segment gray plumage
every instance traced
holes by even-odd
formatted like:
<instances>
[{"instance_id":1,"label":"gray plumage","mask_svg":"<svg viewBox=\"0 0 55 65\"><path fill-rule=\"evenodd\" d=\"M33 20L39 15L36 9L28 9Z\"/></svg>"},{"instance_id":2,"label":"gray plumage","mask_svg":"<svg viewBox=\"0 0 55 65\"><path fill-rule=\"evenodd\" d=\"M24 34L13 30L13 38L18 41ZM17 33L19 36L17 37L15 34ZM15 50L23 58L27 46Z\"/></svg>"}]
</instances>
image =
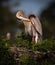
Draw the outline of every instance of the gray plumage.
<instances>
[{"instance_id":1,"label":"gray plumage","mask_svg":"<svg viewBox=\"0 0 55 65\"><path fill-rule=\"evenodd\" d=\"M33 14L32 14L28 16L28 19L30 19L30 22L26 21L28 20L23 20L21 19L26 19L24 18L26 17L22 18L22 16L18 17L20 16L16 15L18 19L19 18L20 18L23 22L25 27L25 32L28 33L29 33L29 35L33 36L31 35L35 36L35 42L38 43L36 42L42 39L42 26L40 21L38 17Z\"/></svg>"}]
</instances>

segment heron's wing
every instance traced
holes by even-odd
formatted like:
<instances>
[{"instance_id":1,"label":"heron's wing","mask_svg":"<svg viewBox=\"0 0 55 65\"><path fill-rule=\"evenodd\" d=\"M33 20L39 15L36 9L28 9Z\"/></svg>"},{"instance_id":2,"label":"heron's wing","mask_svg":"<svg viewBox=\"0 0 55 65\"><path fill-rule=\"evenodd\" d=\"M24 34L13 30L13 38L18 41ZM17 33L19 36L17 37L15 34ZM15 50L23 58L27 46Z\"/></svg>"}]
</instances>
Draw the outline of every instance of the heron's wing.
<instances>
[{"instance_id":1,"label":"heron's wing","mask_svg":"<svg viewBox=\"0 0 55 65\"><path fill-rule=\"evenodd\" d=\"M39 19L38 18L37 16L36 18L32 18L31 22L32 20L32 23L34 23L35 28L41 36L42 34L42 27Z\"/></svg>"}]
</instances>

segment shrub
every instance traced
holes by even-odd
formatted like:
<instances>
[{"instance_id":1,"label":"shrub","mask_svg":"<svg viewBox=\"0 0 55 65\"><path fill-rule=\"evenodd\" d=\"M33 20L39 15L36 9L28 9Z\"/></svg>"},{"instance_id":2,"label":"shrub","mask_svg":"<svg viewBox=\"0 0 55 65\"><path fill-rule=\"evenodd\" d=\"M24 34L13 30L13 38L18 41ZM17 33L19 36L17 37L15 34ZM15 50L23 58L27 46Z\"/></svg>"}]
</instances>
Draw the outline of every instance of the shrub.
<instances>
[{"instance_id":1,"label":"shrub","mask_svg":"<svg viewBox=\"0 0 55 65\"><path fill-rule=\"evenodd\" d=\"M20 58L19 63L20 61L20 65L35 65L35 60L31 57L29 53L27 53L23 54L24 55Z\"/></svg>"},{"instance_id":2,"label":"shrub","mask_svg":"<svg viewBox=\"0 0 55 65\"><path fill-rule=\"evenodd\" d=\"M32 46L32 49L36 51L36 50L45 52L50 51L55 51L55 42L53 40L49 40L45 39L47 40L43 40L37 43Z\"/></svg>"},{"instance_id":3,"label":"shrub","mask_svg":"<svg viewBox=\"0 0 55 65\"><path fill-rule=\"evenodd\" d=\"M18 34L17 33L16 39L12 40L14 41L8 40L5 38L0 39L0 65L29 65L27 64L32 65L55 65L55 56L53 53L54 57L53 55L54 58L52 58L52 56L44 58L39 59L37 58L32 58L34 57L29 54L30 53L25 53L21 55L23 56L19 57L19 59L17 62L14 58L14 55L13 54L9 49L10 45L11 47L13 43L14 44L18 47L22 47L28 50L29 49L31 49L33 51L38 51L45 52L52 51L50 52L55 51L55 41L53 40L49 40L45 39L47 40L43 40L33 45L31 44L31 40L30 42L28 38L30 38L26 35L27 36L20 34L22 33Z\"/></svg>"},{"instance_id":4,"label":"shrub","mask_svg":"<svg viewBox=\"0 0 55 65\"><path fill-rule=\"evenodd\" d=\"M28 35L26 35L24 34L20 33L16 35L15 44L17 47L23 47L29 49L31 49L32 44L31 43L29 40Z\"/></svg>"},{"instance_id":5,"label":"shrub","mask_svg":"<svg viewBox=\"0 0 55 65\"><path fill-rule=\"evenodd\" d=\"M9 52L9 48L10 44L9 46L9 41L5 39L1 39L0 42L0 65L16 65L16 60L15 62L13 54L10 50Z\"/></svg>"}]
</instances>

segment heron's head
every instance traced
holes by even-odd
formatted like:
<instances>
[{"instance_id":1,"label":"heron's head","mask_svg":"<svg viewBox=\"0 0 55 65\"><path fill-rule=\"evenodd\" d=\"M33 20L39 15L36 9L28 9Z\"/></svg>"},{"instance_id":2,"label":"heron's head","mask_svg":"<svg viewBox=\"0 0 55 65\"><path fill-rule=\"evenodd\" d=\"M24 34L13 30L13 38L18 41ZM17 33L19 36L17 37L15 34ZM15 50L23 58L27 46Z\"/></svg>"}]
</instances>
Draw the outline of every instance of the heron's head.
<instances>
[{"instance_id":1,"label":"heron's head","mask_svg":"<svg viewBox=\"0 0 55 65\"><path fill-rule=\"evenodd\" d=\"M22 11L18 11L16 14L17 19L19 22L20 24L22 22L20 18L21 17L25 16L24 15L24 12Z\"/></svg>"},{"instance_id":2,"label":"heron's head","mask_svg":"<svg viewBox=\"0 0 55 65\"><path fill-rule=\"evenodd\" d=\"M30 22L30 20L29 19L24 17L23 15L24 15L23 11L18 11L16 14L16 16L19 20L24 21Z\"/></svg>"},{"instance_id":3,"label":"heron's head","mask_svg":"<svg viewBox=\"0 0 55 65\"><path fill-rule=\"evenodd\" d=\"M19 11L16 13L16 17L21 16L25 15L24 14L23 11Z\"/></svg>"}]
</instances>

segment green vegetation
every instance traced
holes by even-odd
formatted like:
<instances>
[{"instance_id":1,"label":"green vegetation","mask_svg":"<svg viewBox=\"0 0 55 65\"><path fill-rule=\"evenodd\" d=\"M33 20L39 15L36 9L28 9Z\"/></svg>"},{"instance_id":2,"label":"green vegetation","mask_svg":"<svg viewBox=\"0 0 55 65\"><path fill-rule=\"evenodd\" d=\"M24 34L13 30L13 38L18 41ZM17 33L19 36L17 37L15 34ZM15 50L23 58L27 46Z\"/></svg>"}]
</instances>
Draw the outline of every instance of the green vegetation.
<instances>
[{"instance_id":1,"label":"green vegetation","mask_svg":"<svg viewBox=\"0 0 55 65\"><path fill-rule=\"evenodd\" d=\"M49 52L50 51L50 52L54 52L55 51L55 41L54 40L47 40L47 39L46 40L43 40L41 42L39 42L33 45L31 44L31 41L28 40L28 36L27 35L24 36L23 34L20 33L20 34L17 34L16 37L14 41L8 40L6 38L2 38L0 39L0 65L3 65L4 64L4 65L16 65L17 64L17 65L28 65L29 64L29 65L55 65L55 56L53 57L52 54L50 53L49 57L46 56L45 58L33 58L32 55L30 55L29 53L23 53L22 57L19 58L19 60L16 60L14 59L14 54L9 49L10 46L12 46L13 43L16 47L21 47L21 48L28 49L28 50L32 50L32 51L39 51L43 53L45 52ZM55 54L54 55L55 55Z\"/></svg>"},{"instance_id":2,"label":"green vegetation","mask_svg":"<svg viewBox=\"0 0 55 65\"><path fill-rule=\"evenodd\" d=\"M16 65L16 62L13 57L13 53L10 51L9 50L10 44L9 43L11 42L5 39L1 39L0 42L0 65Z\"/></svg>"},{"instance_id":3,"label":"green vegetation","mask_svg":"<svg viewBox=\"0 0 55 65\"><path fill-rule=\"evenodd\" d=\"M38 43L33 46L33 50L34 50L37 51L35 50L46 52L51 51L55 51L55 41L53 40L49 40L45 39L47 40L42 40L42 41Z\"/></svg>"}]
</instances>

